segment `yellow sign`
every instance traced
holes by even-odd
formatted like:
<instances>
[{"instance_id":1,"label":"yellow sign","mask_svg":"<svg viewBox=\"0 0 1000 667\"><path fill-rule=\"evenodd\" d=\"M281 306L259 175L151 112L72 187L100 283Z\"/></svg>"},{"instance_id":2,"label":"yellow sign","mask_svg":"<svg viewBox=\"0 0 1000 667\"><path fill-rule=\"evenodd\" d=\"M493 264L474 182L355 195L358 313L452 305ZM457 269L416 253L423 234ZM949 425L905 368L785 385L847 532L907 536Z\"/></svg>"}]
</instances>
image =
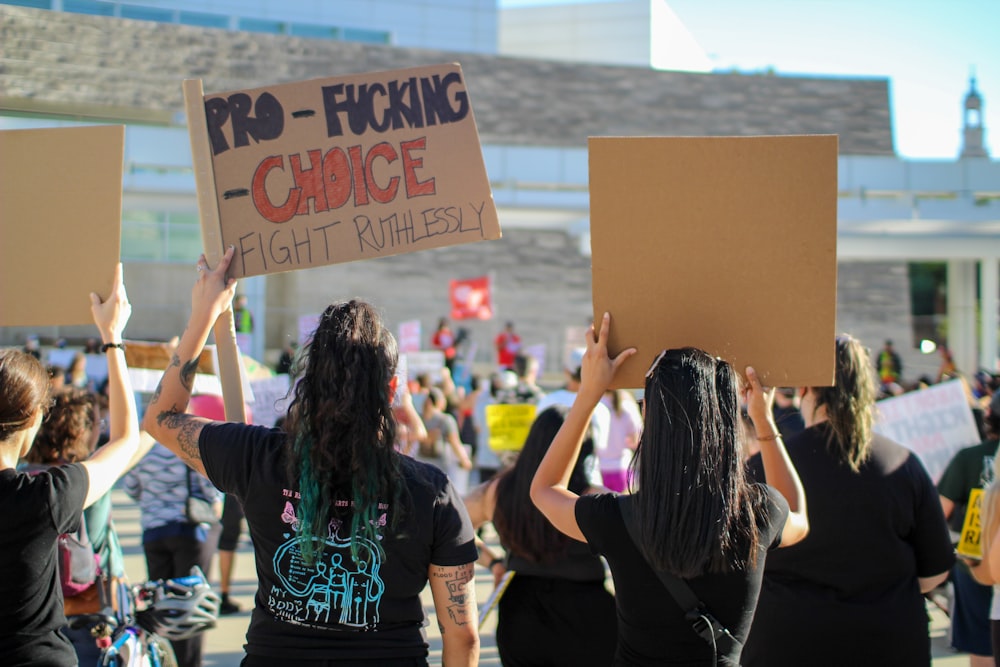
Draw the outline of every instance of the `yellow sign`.
<instances>
[{"instance_id":1,"label":"yellow sign","mask_svg":"<svg viewBox=\"0 0 1000 667\"><path fill-rule=\"evenodd\" d=\"M486 406L486 420L489 431L489 447L495 451L520 451L523 447L536 413L536 406L532 404L496 404Z\"/></svg>"},{"instance_id":2,"label":"yellow sign","mask_svg":"<svg viewBox=\"0 0 1000 667\"><path fill-rule=\"evenodd\" d=\"M984 493L984 489L973 489L970 493L969 500L962 528L960 540L956 549L958 555L979 560L982 558L982 548L981 539L982 535L981 512L982 500Z\"/></svg>"}]
</instances>

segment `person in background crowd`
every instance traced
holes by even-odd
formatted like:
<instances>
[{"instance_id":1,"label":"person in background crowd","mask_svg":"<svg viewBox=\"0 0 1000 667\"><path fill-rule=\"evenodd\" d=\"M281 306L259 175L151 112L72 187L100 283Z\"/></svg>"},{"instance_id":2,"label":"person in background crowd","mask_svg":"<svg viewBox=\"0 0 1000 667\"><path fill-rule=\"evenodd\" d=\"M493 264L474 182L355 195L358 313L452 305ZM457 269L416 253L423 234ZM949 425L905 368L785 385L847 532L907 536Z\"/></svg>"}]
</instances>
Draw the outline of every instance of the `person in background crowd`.
<instances>
[{"instance_id":1,"label":"person in background crowd","mask_svg":"<svg viewBox=\"0 0 1000 667\"><path fill-rule=\"evenodd\" d=\"M504 560L482 543L478 563L489 569L497 583L507 569L515 573L499 601L496 643L503 665L612 665L616 646L616 616L614 598L605 587L605 570L600 558L583 543L569 538L555 529L531 503L529 489L537 467L565 419L567 407L555 406L540 413L532 424L524 446L514 464L489 481L472 489L465 499L473 525L478 529L491 520L507 555ZM600 493L608 490L589 486L580 456L569 477L568 490L578 494ZM593 447L588 436L584 441L583 451Z\"/></svg>"},{"instance_id":2,"label":"person in background crowd","mask_svg":"<svg viewBox=\"0 0 1000 667\"><path fill-rule=\"evenodd\" d=\"M420 459L442 467L459 493L464 493L468 488L468 473L473 467L468 448L460 440L457 423L453 416L445 411L446 401L444 392L439 387L431 387L424 405L422 418L427 434L422 443Z\"/></svg>"},{"instance_id":3,"label":"person in background crowd","mask_svg":"<svg viewBox=\"0 0 1000 667\"><path fill-rule=\"evenodd\" d=\"M186 513L187 497L191 495L213 504L218 518L222 513L222 495L204 476L190 470L179 457L158 442L147 455L124 477L124 492L139 504L143 548L147 565L148 579L153 580L187 576L196 564L206 575L211 572L212 561L217 550L221 528L217 520L214 524L196 523L189 520ZM189 639L171 641L179 667L201 667L205 635L199 634Z\"/></svg>"},{"instance_id":4,"label":"person in background crowd","mask_svg":"<svg viewBox=\"0 0 1000 667\"><path fill-rule=\"evenodd\" d=\"M82 351L78 351L74 355L69 368L66 374L66 385L76 388L92 390L93 388L92 384L87 374L87 359L85 355Z\"/></svg>"},{"instance_id":5,"label":"person in background crowd","mask_svg":"<svg viewBox=\"0 0 1000 667\"><path fill-rule=\"evenodd\" d=\"M26 339L23 348L23 352L29 354L39 360L41 360L41 351L38 335L31 334Z\"/></svg>"},{"instance_id":6,"label":"person in background crowd","mask_svg":"<svg viewBox=\"0 0 1000 667\"><path fill-rule=\"evenodd\" d=\"M539 362L535 357L525 354L517 354L514 359L513 368L517 376L517 384L514 390L518 403L525 403L538 404L545 395L544 390L539 387L537 383L539 368Z\"/></svg>"},{"instance_id":7,"label":"person in background crowd","mask_svg":"<svg viewBox=\"0 0 1000 667\"><path fill-rule=\"evenodd\" d=\"M993 587L989 612L992 655L992 663L986 663L984 655L970 656L973 667L988 664L1000 667L1000 475L997 470L1000 465L1000 457L993 455L992 460L992 473L982 500L981 520L982 530L981 534L982 554L979 560L968 558L961 559L979 584ZM987 427L991 438L995 439L1000 436L1000 401L994 401L996 405L991 405L986 417Z\"/></svg>"},{"instance_id":8,"label":"person in background crowd","mask_svg":"<svg viewBox=\"0 0 1000 667\"><path fill-rule=\"evenodd\" d=\"M62 366L51 364L47 366L47 371L52 392L58 392L65 388L66 384L66 369Z\"/></svg>"},{"instance_id":9,"label":"person in background crowd","mask_svg":"<svg viewBox=\"0 0 1000 667\"><path fill-rule=\"evenodd\" d=\"M231 245L213 270L201 256L188 326L147 410L144 423L151 434L224 491L242 498L254 545L259 582L242 667L311 667L329 663L398 667L426 664L428 649L421 627L425 617L419 593L429 581L442 638L442 663L452 667L477 665L479 651L473 565L477 557L472 527L461 499L443 472L397 453L392 401L396 390L397 342L370 305L358 300L333 304L324 311L304 357L305 361L281 430L237 423L215 422L187 414L194 367L213 326L234 297L235 280L225 278L235 250Z\"/></svg>"},{"instance_id":10,"label":"person in background crowd","mask_svg":"<svg viewBox=\"0 0 1000 667\"><path fill-rule=\"evenodd\" d=\"M939 351L941 362L937 375L935 379L935 383L939 383L954 379L961 377L951 351L947 346L940 346Z\"/></svg>"},{"instance_id":11,"label":"person in background crowd","mask_svg":"<svg viewBox=\"0 0 1000 667\"><path fill-rule=\"evenodd\" d=\"M953 590L950 613L950 644L954 649L970 654L970 667L990 667L993 663L990 612L993 591L990 578L981 568L970 568L970 562L960 558L952 568L951 577ZM997 454L1000 431L1000 400L993 400L984 418L986 437L982 443L959 450L952 458L938 482L937 489L942 509L954 534L960 537L972 490L988 488L993 481L994 460Z\"/></svg>"},{"instance_id":12,"label":"person in background crowd","mask_svg":"<svg viewBox=\"0 0 1000 667\"><path fill-rule=\"evenodd\" d=\"M787 442L787 450L808 496L810 533L804 540L767 558L757 611L742 655L745 667L881 665L907 666L930 665L931 651L924 595L945 580L954 561L952 545L932 481L916 454L872 431L877 384L869 354L857 340L843 334L835 339L835 386L799 388L800 409L807 429ZM767 463L764 451L747 462L752 476L761 481Z\"/></svg>"},{"instance_id":13,"label":"person in background crowd","mask_svg":"<svg viewBox=\"0 0 1000 667\"><path fill-rule=\"evenodd\" d=\"M592 486L604 486L600 470L599 458L608 448L611 416L608 408L603 404L599 402L592 411L591 418L591 430L594 446L594 454L586 457L584 463ZM538 403L537 408L539 412L554 405L562 405L570 408L575 402L581 381L581 368L584 349L575 349L570 355L569 364L565 371L566 383L562 389L551 392L544 396Z\"/></svg>"},{"instance_id":14,"label":"person in background crowd","mask_svg":"<svg viewBox=\"0 0 1000 667\"><path fill-rule=\"evenodd\" d=\"M57 541L60 534L78 531L82 512L103 497L132 462L139 450L139 431L134 397L127 372L122 334L131 312L119 263L107 301L91 293L91 310L108 359L111 426L109 443L82 462L54 466L33 475L16 471L17 462L28 453L51 404L50 384L44 367L34 355L14 349L0 350L0 501L4 509L0 524L0 650L3 664L9 667L36 665L67 667L79 664L73 646L61 630L66 624L63 596L57 574Z\"/></svg>"},{"instance_id":15,"label":"person in background crowd","mask_svg":"<svg viewBox=\"0 0 1000 667\"><path fill-rule=\"evenodd\" d=\"M773 414L775 422L783 438L787 441L802 432L806 427L799 408L796 403L797 399L795 388L777 388L774 395Z\"/></svg>"},{"instance_id":16,"label":"person in background crowd","mask_svg":"<svg viewBox=\"0 0 1000 667\"><path fill-rule=\"evenodd\" d=\"M456 338L454 333L451 329L447 318L443 317L439 319L438 325L431 338L431 345L435 350L439 350L444 354L445 364L449 371L453 370L456 358Z\"/></svg>"},{"instance_id":17,"label":"person in background crowd","mask_svg":"<svg viewBox=\"0 0 1000 667\"><path fill-rule=\"evenodd\" d=\"M252 334L254 330L254 323L252 315L248 307L248 298L244 293L236 296L233 304L234 324L236 333Z\"/></svg>"},{"instance_id":18,"label":"person in background crowd","mask_svg":"<svg viewBox=\"0 0 1000 667\"><path fill-rule=\"evenodd\" d=\"M606 489L617 492L625 492L629 486L629 478L628 471L641 434L642 418L637 404L631 393L623 389L615 389L606 391L600 402L609 410L610 417L607 448L600 453L598 457L601 475Z\"/></svg>"},{"instance_id":19,"label":"person in background crowd","mask_svg":"<svg viewBox=\"0 0 1000 667\"><path fill-rule=\"evenodd\" d=\"M217 551L219 558L219 592L221 599L219 615L228 615L239 613L241 608L231 597L231 584L235 565L236 551L242 531L244 516L241 500L231 494L225 494L222 501L221 520L217 544ZM199 394L191 397L189 408L191 413L198 416L221 421L225 420L225 404L222 396L215 394ZM253 413L249 405L243 404L248 425L253 423ZM209 572L203 567L203 572Z\"/></svg>"},{"instance_id":20,"label":"person in background crowd","mask_svg":"<svg viewBox=\"0 0 1000 667\"><path fill-rule=\"evenodd\" d=\"M282 351L275 369L276 374L290 374L292 370L293 365L298 348L298 343L295 341L289 341L282 350Z\"/></svg>"},{"instance_id":21,"label":"person in background crowd","mask_svg":"<svg viewBox=\"0 0 1000 667\"><path fill-rule=\"evenodd\" d=\"M887 339L877 358L877 367L879 379L883 388L895 384L901 384L903 367L901 359L899 355L894 349L892 340Z\"/></svg>"},{"instance_id":22,"label":"person in background crowd","mask_svg":"<svg viewBox=\"0 0 1000 667\"><path fill-rule=\"evenodd\" d=\"M514 329L514 323L508 321L505 326L504 330L497 336L494 342L497 354L497 360L498 368L502 370L513 370L514 361L521 348L521 339Z\"/></svg>"},{"instance_id":23,"label":"person in background crowd","mask_svg":"<svg viewBox=\"0 0 1000 667\"><path fill-rule=\"evenodd\" d=\"M752 484L745 476L740 409L740 380L734 369L726 362L693 348L664 350L654 361L646 377L644 426L634 465L639 490L630 495L606 494L579 496L567 488L570 472L577 459L592 411L611 384L617 369L636 349L628 348L612 359L607 355L610 315L604 314L598 336L590 327L578 396L538 469L530 489L531 500L556 528L573 539L584 541L606 558L614 579L618 626L618 644L614 664L643 665L740 665L740 648L748 633L769 549L797 544L809 532L804 493L773 423L770 391L765 391L752 369L748 368L747 405L763 455L767 484ZM666 587L661 575L683 580L699 601L701 623L696 626ZM732 637L713 632L711 642L698 632L709 613ZM809 664L811 655L798 654L799 664Z\"/></svg>"}]
</instances>

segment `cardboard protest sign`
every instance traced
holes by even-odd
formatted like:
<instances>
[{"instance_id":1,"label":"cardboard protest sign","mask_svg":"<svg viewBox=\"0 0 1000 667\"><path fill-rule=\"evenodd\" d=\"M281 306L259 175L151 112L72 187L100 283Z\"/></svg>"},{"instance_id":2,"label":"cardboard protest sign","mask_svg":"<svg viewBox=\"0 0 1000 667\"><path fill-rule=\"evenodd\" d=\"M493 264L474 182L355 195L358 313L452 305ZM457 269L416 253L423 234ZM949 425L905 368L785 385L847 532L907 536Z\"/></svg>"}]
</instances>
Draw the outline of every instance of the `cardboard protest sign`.
<instances>
[{"instance_id":1,"label":"cardboard protest sign","mask_svg":"<svg viewBox=\"0 0 1000 667\"><path fill-rule=\"evenodd\" d=\"M956 553L961 556L978 560L982 558L982 526L981 522L982 504L984 489L972 489L970 494L959 542L956 548Z\"/></svg>"},{"instance_id":2,"label":"cardboard protest sign","mask_svg":"<svg viewBox=\"0 0 1000 667\"><path fill-rule=\"evenodd\" d=\"M980 443L979 435L963 382L959 379L930 386L925 389L882 400L877 403L877 415L874 427L875 431L907 447L919 456L932 479L937 482L950 460L959 449Z\"/></svg>"},{"instance_id":3,"label":"cardboard protest sign","mask_svg":"<svg viewBox=\"0 0 1000 667\"><path fill-rule=\"evenodd\" d=\"M485 411L487 425L489 432L489 447L496 452L505 451L521 451L536 415L536 406L532 404L494 404L486 406Z\"/></svg>"},{"instance_id":4,"label":"cardboard protest sign","mask_svg":"<svg viewBox=\"0 0 1000 667\"><path fill-rule=\"evenodd\" d=\"M196 173L199 191L214 191L218 215L220 247L236 246L230 274L237 278L385 256L500 237L501 233L465 81L458 63L401 70L335 77L187 98L188 118L199 114L203 120L191 124L192 145L196 154L211 154L209 173Z\"/></svg>"},{"instance_id":5,"label":"cardboard protest sign","mask_svg":"<svg viewBox=\"0 0 1000 667\"><path fill-rule=\"evenodd\" d=\"M124 126L102 126L0 131L0 286L0 326L86 325L92 323L89 295L92 291L107 299L120 253Z\"/></svg>"},{"instance_id":6,"label":"cardboard protest sign","mask_svg":"<svg viewBox=\"0 0 1000 667\"><path fill-rule=\"evenodd\" d=\"M729 361L741 373L748 364L755 367L769 386L829 386L833 383L836 298L837 187L837 136L816 136L590 138L589 151L593 305L596 323L606 311L613 315L609 348L613 354L632 346L639 351L619 369L615 388L642 388L649 365L664 348L695 346Z\"/></svg>"}]
</instances>

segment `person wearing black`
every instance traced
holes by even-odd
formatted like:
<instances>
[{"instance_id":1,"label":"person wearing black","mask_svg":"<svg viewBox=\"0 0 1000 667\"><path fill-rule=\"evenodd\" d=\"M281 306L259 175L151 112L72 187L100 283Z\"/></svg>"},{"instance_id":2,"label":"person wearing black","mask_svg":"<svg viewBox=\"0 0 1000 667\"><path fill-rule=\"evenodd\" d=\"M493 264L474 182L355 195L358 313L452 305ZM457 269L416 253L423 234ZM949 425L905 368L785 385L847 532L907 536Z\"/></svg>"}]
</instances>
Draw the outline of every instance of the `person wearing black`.
<instances>
[{"instance_id":1,"label":"person wearing black","mask_svg":"<svg viewBox=\"0 0 1000 667\"><path fill-rule=\"evenodd\" d=\"M608 494L578 496L567 488L568 475L578 456L590 417L622 362L636 351L632 347L609 359L607 345L611 316L605 314L596 340L593 327L588 332L580 389L565 421L539 467L531 487L531 499L557 529L605 556L614 579L618 617L618 644L613 665L739 665L741 647L751 624L765 561L771 548L795 544L809 532L804 497L799 480L787 457L771 413L772 391L765 391L752 368L747 368L746 404L766 461L767 485L750 483L745 477L739 377L729 364L694 348L664 350L653 363L646 377L644 428L633 464L638 490L631 497ZM686 613L693 610L665 587L666 580L688 589L702 607L693 620Z\"/></svg>"},{"instance_id":2,"label":"person wearing black","mask_svg":"<svg viewBox=\"0 0 1000 667\"><path fill-rule=\"evenodd\" d=\"M143 425L151 434L224 491L240 497L253 541L258 583L242 666L312 667L330 663L392 667L427 665L428 646L423 633L425 618L420 593L429 582L442 638L442 663L470 667L478 663L479 647L473 568L477 556L471 523L460 498L443 472L397 452L392 402L396 386L397 346L372 305L356 300L332 304L324 311L307 350L282 429L214 421L186 413L197 360L218 317L230 306L236 281L225 277L235 250L231 245L213 270L201 256L189 323L147 410Z\"/></svg>"},{"instance_id":3,"label":"person wearing black","mask_svg":"<svg viewBox=\"0 0 1000 667\"><path fill-rule=\"evenodd\" d=\"M824 666L928 666L931 660L928 621L923 595L945 580L955 556L935 487L919 459L908 449L872 432L874 404L877 387L870 358L860 342L848 336L837 336L835 387L800 388L801 408L807 429L786 444L809 498L809 535L800 543L772 555L767 561L757 612L742 656L745 667ZM761 480L766 461L755 456L748 463L752 475Z\"/></svg>"},{"instance_id":4,"label":"person wearing black","mask_svg":"<svg viewBox=\"0 0 1000 667\"><path fill-rule=\"evenodd\" d=\"M475 528L491 520L507 555L506 559L497 558L490 548L481 543L479 563L490 569L496 583L507 569L514 573L499 602L496 641L501 661L507 667L522 665L608 665L613 660L617 636L614 598L605 587L605 570L600 558L583 544L558 532L530 502L529 488L538 465L565 419L567 407L554 406L541 412L534 421L514 464L467 494L465 501ZM568 488L575 493L599 493L608 489L590 487L581 455L571 473ZM582 446L585 455L594 448L588 437Z\"/></svg>"}]
</instances>

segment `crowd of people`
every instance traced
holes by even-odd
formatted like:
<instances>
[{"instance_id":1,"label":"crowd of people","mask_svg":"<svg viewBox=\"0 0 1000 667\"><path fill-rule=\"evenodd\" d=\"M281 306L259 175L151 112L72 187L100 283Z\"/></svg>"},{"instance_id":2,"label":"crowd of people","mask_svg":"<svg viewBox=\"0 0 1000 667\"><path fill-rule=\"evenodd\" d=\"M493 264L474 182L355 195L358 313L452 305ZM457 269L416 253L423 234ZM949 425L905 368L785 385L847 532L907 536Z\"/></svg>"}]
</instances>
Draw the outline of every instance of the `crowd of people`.
<instances>
[{"instance_id":1,"label":"crowd of people","mask_svg":"<svg viewBox=\"0 0 1000 667\"><path fill-rule=\"evenodd\" d=\"M130 309L119 269L110 298L91 297L99 338L88 353L106 356L106 379L44 367L37 343L0 351L0 490L7 500L2 558L7 567L0 647L8 664L91 664L98 649L89 633L68 625L83 600L59 585L58 544L64 535L86 531L104 577L124 578L120 547L111 518L110 489L117 479L139 505L149 578L182 577L194 566L211 573L214 553L227 554L219 573L224 611L240 611L229 592L236 541L244 521L253 545L257 590L246 636L244 665L428 664L421 592L429 585L441 634L443 665L476 665L480 649L473 567L485 567L504 591L497 605L496 644L504 665L929 665L931 658L926 596L951 582L953 646L971 655L971 665L994 664L992 645L1000 640L1000 483L994 473L1000 404L993 373L970 380L970 399L982 415L983 443L960 452L936 485L915 454L873 431L877 400L904 387L902 363L890 343L874 356L849 335L836 337L836 381L833 387L765 388L753 368L738 369L695 348L665 350L652 362L641 394L609 388L631 348L612 358L606 345L613 322L607 313L568 358L561 388L539 386L539 368L509 321L494 342L495 372L456 380L462 338L443 317L430 342L446 354L443 369L408 380L397 377L397 344L373 305L357 300L330 304L308 343L283 350L281 368L294 376L286 415L275 425L231 423L192 394L197 363L215 321L235 301L235 281L226 278L231 248L214 268L201 257L187 328L171 348L171 359L141 418L127 377L122 334ZM519 447L491 447L490 406L531 406L534 416ZM983 493L983 557L955 559L955 527L961 528L973 489ZM180 666L201 665L202 637L196 633L172 641ZM930 383L961 377L950 354L942 356L942 371ZM491 525L497 541L482 539Z\"/></svg>"}]
</instances>

